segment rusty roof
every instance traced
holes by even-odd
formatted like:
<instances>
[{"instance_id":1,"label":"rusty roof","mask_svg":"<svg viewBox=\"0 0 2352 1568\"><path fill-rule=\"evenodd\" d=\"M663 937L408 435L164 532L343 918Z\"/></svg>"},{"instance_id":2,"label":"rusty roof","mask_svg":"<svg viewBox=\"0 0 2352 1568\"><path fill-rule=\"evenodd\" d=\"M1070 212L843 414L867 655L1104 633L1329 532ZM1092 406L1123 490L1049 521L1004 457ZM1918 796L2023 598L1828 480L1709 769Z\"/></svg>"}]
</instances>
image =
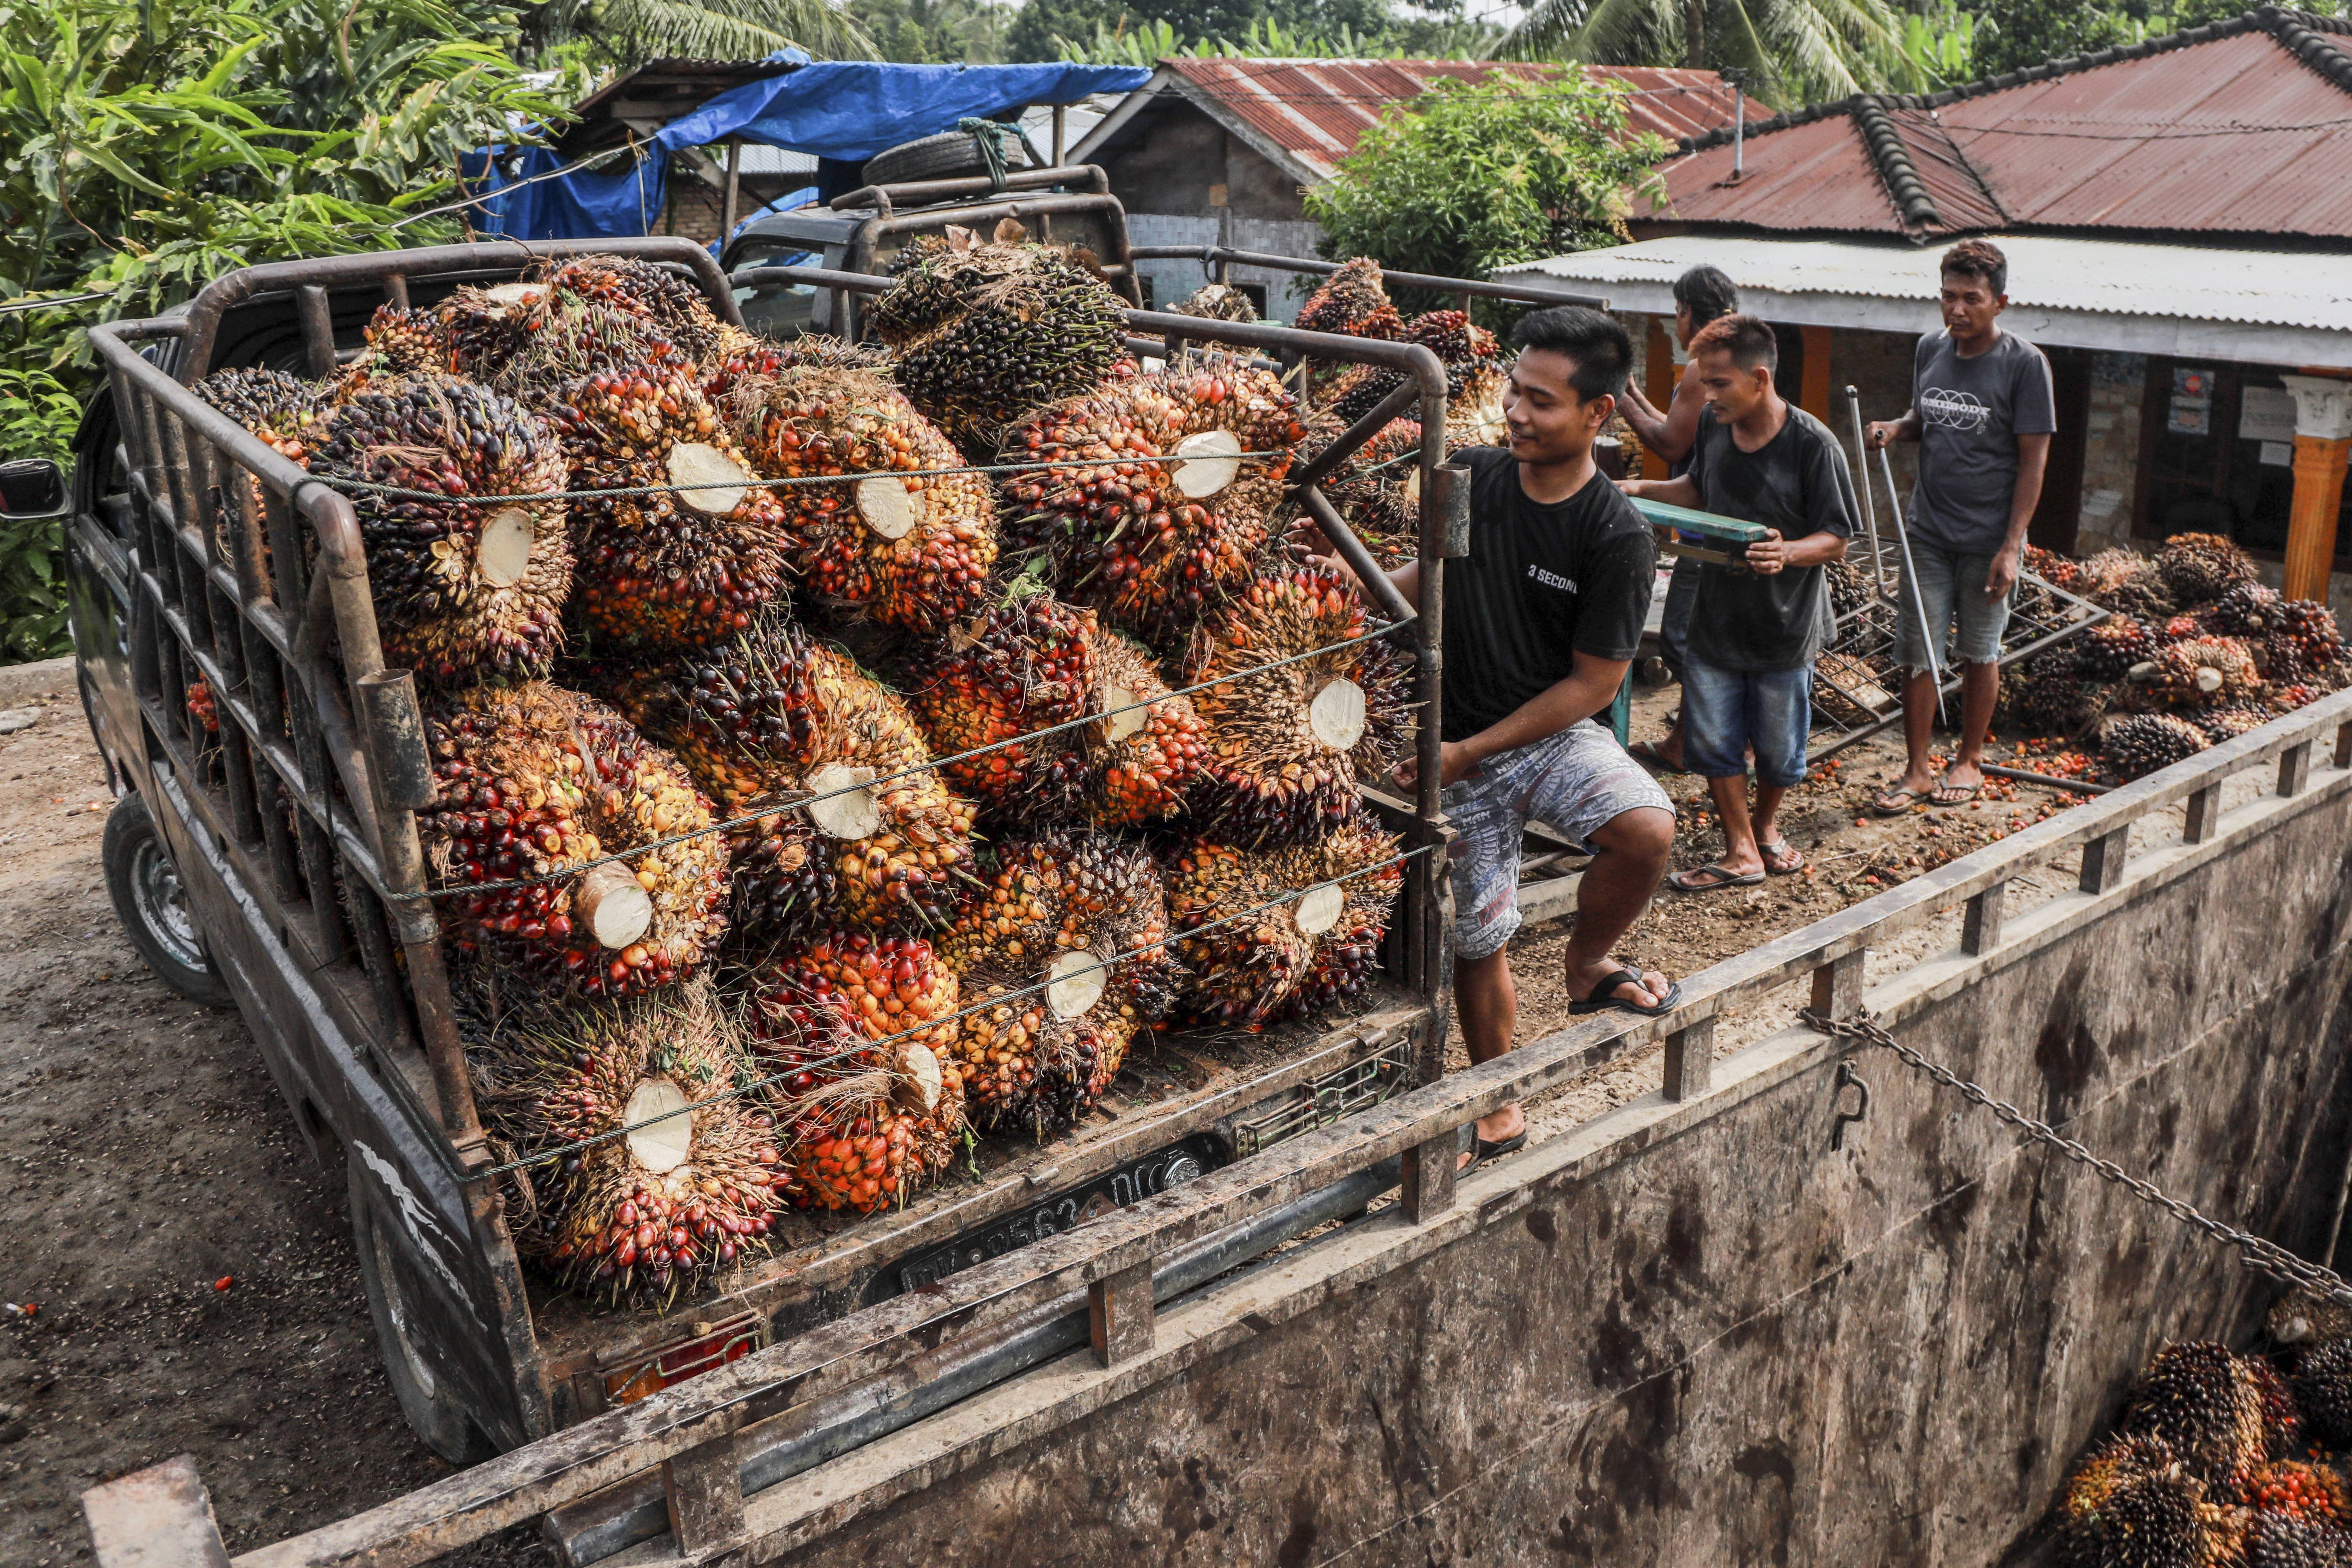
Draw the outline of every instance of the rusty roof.
<instances>
[{"instance_id":1,"label":"rusty roof","mask_svg":"<svg viewBox=\"0 0 2352 1568\"><path fill-rule=\"evenodd\" d=\"M2060 60L1927 97L1864 96L1748 126L1741 180L1733 184L1730 136L1720 129L1685 140L1685 154L1664 167L1664 198L1634 219L1636 234L1672 233L1693 226L1807 234L1880 234L1922 242L1965 233L2043 231L2352 239L2352 23L2268 7L2180 33Z\"/></svg>"},{"instance_id":2,"label":"rusty roof","mask_svg":"<svg viewBox=\"0 0 2352 1568\"><path fill-rule=\"evenodd\" d=\"M1163 60L1152 81L1137 92L1137 104L1172 88L1307 184L1325 181L1386 108L1418 96L1441 78L1477 82L1497 75L1531 79L1575 68L1457 60L1387 59L1171 58ZM1632 89L1628 120L1633 128L1678 141L1733 122L1732 89L1713 71L1671 68L1585 67L1591 75L1622 82ZM1132 117L1114 113L1103 139L1114 138ZM1769 108L1750 97L1746 109L1751 121L1769 117Z\"/></svg>"}]
</instances>

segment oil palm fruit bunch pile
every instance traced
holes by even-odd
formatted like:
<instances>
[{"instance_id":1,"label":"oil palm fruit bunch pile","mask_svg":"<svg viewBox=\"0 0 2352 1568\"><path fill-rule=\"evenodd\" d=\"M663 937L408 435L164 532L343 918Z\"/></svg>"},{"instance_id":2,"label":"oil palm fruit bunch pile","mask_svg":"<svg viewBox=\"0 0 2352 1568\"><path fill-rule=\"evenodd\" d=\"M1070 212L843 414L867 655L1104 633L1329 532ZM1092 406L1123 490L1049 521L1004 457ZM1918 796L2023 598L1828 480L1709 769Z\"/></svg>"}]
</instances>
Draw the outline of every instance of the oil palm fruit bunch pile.
<instances>
[{"instance_id":1,"label":"oil palm fruit bunch pile","mask_svg":"<svg viewBox=\"0 0 2352 1568\"><path fill-rule=\"evenodd\" d=\"M734 437L764 478L798 480L845 473L864 476L836 484L797 483L780 489L792 567L817 598L908 632L938 633L974 606L997 553L994 497L984 475L935 472L964 467L957 449L881 375L864 371L806 367L742 380L726 406Z\"/></svg>"},{"instance_id":2,"label":"oil palm fruit bunch pile","mask_svg":"<svg viewBox=\"0 0 2352 1568\"><path fill-rule=\"evenodd\" d=\"M1171 921L1181 935L1176 950L1187 971L1178 1007L1183 1018L1220 1026L1258 1028L1353 994L1371 972L1402 880L1396 839L1365 824L1351 824L1317 844L1257 851L1201 838L1170 852L1166 872Z\"/></svg>"},{"instance_id":3,"label":"oil palm fruit bunch pile","mask_svg":"<svg viewBox=\"0 0 2352 1568\"><path fill-rule=\"evenodd\" d=\"M1147 648L1118 634L1106 631L1097 634L1090 711L1101 717L1082 732L1089 770L1078 812L1086 822L1099 827L1139 826L1177 816L1186 809L1189 794L1206 766L1208 732L1189 698L1170 692Z\"/></svg>"},{"instance_id":4,"label":"oil palm fruit bunch pile","mask_svg":"<svg viewBox=\"0 0 2352 1568\"><path fill-rule=\"evenodd\" d=\"M2145 623L2159 625L2178 609L2178 604L2153 560L2127 549L2113 548L2097 552L2082 563L2079 593L2102 607L2135 617Z\"/></svg>"},{"instance_id":5,"label":"oil palm fruit bunch pile","mask_svg":"<svg viewBox=\"0 0 2352 1568\"><path fill-rule=\"evenodd\" d=\"M1403 337L1403 323L1386 292L1380 262L1370 258L1355 258L1340 265L1301 307L1292 324L1298 330L1392 341Z\"/></svg>"},{"instance_id":6,"label":"oil palm fruit bunch pile","mask_svg":"<svg viewBox=\"0 0 2352 1568\"><path fill-rule=\"evenodd\" d=\"M2302 1354L2294 1368L2291 1387L2313 1437L2336 1448L2352 1446L2352 1339L2331 1337L2319 1341Z\"/></svg>"},{"instance_id":7,"label":"oil palm fruit bunch pile","mask_svg":"<svg viewBox=\"0 0 2352 1568\"><path fill-rule=\"evenodd\" d=\"M1259 315L1249 296L1237 287L1212 281L1172 307L1175 313L1223 321L1245 323L1259 321Z\"/></svg>"},{"instance_id":8,"label":"oil palm fruit bunch pile","mask_svg":"<svg viewBox=\"0 0 2352 1568\"><path fill-rule=\"evenodd\" d=\"M1367 637L1370 621L1352 584L1319 568L1301 567L1261 576L1197 631L1183 661L1183 686L1206 686L1193 694L1193 706L1209 731L1205 773L1192 797L1192 813L1223 841L1249 847L1319 839L1354 816L1359 784L1382 778L1402 753L1410 717L1410 659L1384 639Z\"/></svg>"},{"instance_id":9,"label":"oil palm fruit bunch pile","mask_svg":"<svg viewBox=\"0 0 2352 1568\"><path fill-rule=\"evenodd\" d=\"M2244 1568L2352 1568L2352 1535L2337 1525L2279 1511L2256 1510L2246 1522L2243 1542L2237 1563Z\"/></svg>"},{"instance_id":10,"label":"oil palm fruit bunch pile","mask_svg":"<svg viewBox=\"0 0 2352 1568\"><path fill-rule=\"evenodd\" d=\"M2105 712L2116 691L2115 685L2087 678L2081 661L2067 650L2059 647L2002 672L2000 692L2003 719L2038 734L2074 735L2090 731Z\"/></svg>"},{"instance_id":11,"label":"oil palm fruit bunch pile","mask_svg":"<svg viewBox=\"0 0 2352 1568\"><path fill-rule=\"evenodd\" d=\"M2116 613L2092 626L2073 643L2080 673L2095 680L2120 680L2136 666L2152 658L2158 647L2154 637L2132 616Z\"/></svg>"},{"instance_id":12,"label":"oil palm fruit bunch pile","mask_svg":"<svg viewBox=\"0 0 2352 1568\"><path fill-rule=\"evenodd\" d=\"M1168 916L1160 878L1147 850L1101 833L1055 833L999 845L994 878L942 942L943 955L961 973L967 1016L957 1049L975 1121L988 1131L1031 1130L1040 1135L1072 1125L1094 1106L1117 1073L1135 1032L1163 1016L1173 998L1176 963L1167 949Z\"/></svg>"},{"instance_id":13,"label":"oil palm fruit bunch pile","mask_svg":"<svg viewBox=\"0 0 2352 1568\"><path fill-rule=\"evenodd\" d=\"M523 1154L585 1142L585 1145L523 1168L529 1196L513 1237L520 1250L583 1294L653 1304L765 1245L786 1177L772 1117L735 1093L751 1076L740 1037L704 979L651 995L565 1008L524 1005L507 1014L485 1040L467 1044L492 1134Z\"/></svg>"},{"instance_id":14,"label":"oil palm fruit bunch pile","mask_svg":"<svg viewBox=\"0 0 2352 1568\"><path fill-rule=\"evenodd\" d=\"M1379 564L1389 569L1418 556L1421 426L1417 420L1392 419L1321 482L1320 489ZM1316 435L1335 438L1345 426L1326 413L1318 416ZM1311 439L1302 456L1314 457L1324 443Z\"/></svg>"},{"instance_id":15,"label":"oil palm fruit bunch pile","mask_svg":"<svg viewBox=\"0 0 2352 1568\"><path fill-rule=\"evenodd\" d=\"M2177 603L2185 605L2213 604L2236 584L2254 582L2259 573L2252 558L2234 542L2218 535L2193 532L2172 535L2155 558L2155 568Z\"/></svg>"},{"instance_id":16,"label":"oil palm fruit bunch pile","mask_svg":"<svg viewBox=\"0 0 2352 1568\"><path fill-rule=\"evenodd\" d=\"M2099 749L2110 773L2126 783L2162 769L2208 748L2211 743L2197 724L2171 713L2142 713L2111 718L2100 729Z\"/></svg>"},{"instance_id":17,"label":"oil palm fruit bunch pile","mask_svg":"<svg viewBox=\"0 0 2352 1568\"><path fill-rule=\"evenodd\" d=\"M1023 580L970 626L954 628L910 695L910 704L935 753L949 757L989 746L982 754L941 764L951 786L977 802L994 819L1014 824L1066 816L1091 773L1085 733L1076 728L1034 733L1083 720L1090 711L1097 686L1098 631L1092 613L1064 604Z\"/></svg>"},{"instance_id":18,"label":"oil palm fruit bunch pile","mask_svg":"<svg viewBox=\"0 0 2352 1568\"><path fill-rule=\"evenodd\" d=\"M605 255L587 255L545 265L541 279L550 295L595 300L639 316L654 323L688 356L699 360L719 347L728 330L695 284L662 267L643 261Z\"/></svg>"},{"instance_id":19,"label":"oil palm fruit bunch pile","mask_svg":"<svg viewBox=\"0 0 2352 1568\"><path fill-rule=\"evenodd\" d=\"M610 996L637 993L683 979L701 965L725 929L727 852L723 839L709 833L711 806L679 764L604 705L540 681L507 689L476 688L435 711L426 723L439 800L417 817L434 887L453 893L436 901L445 932L459 955L542 988ZM479 887L521 879L546 879L510 888Z\"/></svg>"},{"instance_id":20,"label":"oil palm fruit bunch pile","mask_svg":"<svg viewBox=\"0 0 2352 1568\"><path fill-rule=\"evenodd\" d=\"M495 391L455 377L422 374L375 382L322 421L310 471L331 481L360 481L411 493L393 494L353 487L345 491L357 514L386 658L443 683L478 672L503 676L541 674L562 645L561 618L574 576L564 501L566 463L551 426Z\"/></svg>"},{"instance_id":21,"label":"oil palm fruit bunch pile","mask_svg":"<svg viewBox=\"0 0 2352 1568\"><path fill-rule=\"evenodd\" d=\"M892 288L874 300L867 318L877 336L896 353L898 385L961 448L988 450L1013 412L1073 396L1097 384L1124 351L1123 302L1104 282L1052 247L1024 243L929 248L906 267Z\"/></svg>"},{"instance_id":22,"label":"oil palm fruit bunch pile","mask_svg":"<svg viewBox=\"0 0 2352 1568\"><path fill-rule=\"evenodd\" d=\"M742 856L736 905L747 938L773 940L832 925L871 930L943 930L957 905L957 882L970 862L973 806L948 791L906 703L836 649L814 641L773 615L727 645L681 655L670 663L605 673L603 685L618 707L672 749L730 820L758 814L756 821L733 828Z\"/></svg>"},{"instance_id":23,"label":"oil palm fruit bunch pile","mask_svg":"<svg viewBox=\"0 0 2352 1568\"><path fill-rule=\"evenodd\" d=\"M2276 610L2276 624L2257 647L2268 679L2278 684L2292 684L2326 676L2332 683L2347 661L2347 647L2332 609L2312 600L2281 601Z\"/></svg>"},{"instance_id":24,"label":"oil palm fruit bunch pile","mask_svg":"<svg viewBox=\"0 0 2352 1568\"><path fill-rule=\"evenodd\" d=\"M2258 689L2263 683L2252 653L2244 643L2236 638L2201 636L2167 645L2128 671L2126 691L2133 707L2146 710L2199 708L2227 704Z\"/></svg>"},{"instance_id":25,"label":"oil palm fruit bunch pile","mask_svg":"<svg viewBox=\"0 0 2352 1568\"><path fill-rule=\"evenodd\" d=\"M2248 1505L2263 1511L2282 1513L2299 1519L2342 1525L2347 1520L2347 1500L2344 1481L2331 1469L2297 1461L2284 1460L2253 1467L2244 1478L2240 1489Z\"/></svg>"},{"instance_id":26,"label":"oil palm fruit bunch pile","mask_svg":"<svg viewBox=\"0 0 2352 1568\"><path fill-rule=\"evenodd\" d=\"M1402 324L1402 340L1431 349L1447 372L1448 430L1477 431L1499 423L1500 401L1507 374L1500 347L1493 333L1471 322L1465 312L1453 310L1426 312ZM1319 395L1320 403L1349 424L1370 414L1381 401L1409 379L1403 369L1355 363L1339 374Z\"/></svg>"},{"instance_id":27,"label":"oil palm fruit bunch pile","mask_svg":"<svg viewBox=\"0 0 2352 1568\"><path fill-rule=\"evenodd\" d=\"M215 372L195 384L192 390L208 404L295 462L304 462L316 443L322 399L318 386L281 372L260 368L234 368Z\"/></svg>"},{"instance_id":28,"label":"oil palm fruit bunch pile","mask_svg":"<svg viewBox=\"0 0 2352 1568\"><path fill-rule=\"evenodd\" d=\"M446 331L436 311L388 303L378 308L362 331L366 348L323 384L323 396L331 402L346 402L382 380L425 374L449 374L457 373Z\"/></svg>"},{"instance_id":29,"label":"oil palm fruit bunch pile","mask_svg":"<svg viewBox=\"0 0 2352 1568\"><path fill-rule=\"evenodd\" d=\"M2127 1436L2161 1438L2186 1469L2214 1489L2237 1487L2252 1468L2270 1458L2273 1432L2262 1386L2246 1361L2217 1342L2190 1341L2167 1345L2141 1373L2118 1430Z\"/></svg>"},{"instance_id":30,"label":"oil palm fruit bunch pile","mask_svg":"<svg viewBox=\"0 0 2352 1568\"><path fill-rule=\"evenodd\" d=\"M2070 1568L2218 1568L2231 1559L2244 1525L2209 1500L2206 1487L2161 1438L2120 1435L2093 1452L2073 1476L2057 1509L2057 1561Z\"/></svg>"},{"instance_id":31,"label":"oil palm fruit bunch pile","mask_svg":"<svg viewBox=\"0 0 2352 1568\"><path fill-rule=\"evenodd\" d=\"M765 1074L779 1079L768 1089L790 1131L789 1198L799 1206L874 1213L900 1203L947 1169L964 1139L965 1089L953 1056L958 1032L959 980L920 939L832 932L761 967L747 1019L754 1053Z\"/></svg>"}]
</instances>

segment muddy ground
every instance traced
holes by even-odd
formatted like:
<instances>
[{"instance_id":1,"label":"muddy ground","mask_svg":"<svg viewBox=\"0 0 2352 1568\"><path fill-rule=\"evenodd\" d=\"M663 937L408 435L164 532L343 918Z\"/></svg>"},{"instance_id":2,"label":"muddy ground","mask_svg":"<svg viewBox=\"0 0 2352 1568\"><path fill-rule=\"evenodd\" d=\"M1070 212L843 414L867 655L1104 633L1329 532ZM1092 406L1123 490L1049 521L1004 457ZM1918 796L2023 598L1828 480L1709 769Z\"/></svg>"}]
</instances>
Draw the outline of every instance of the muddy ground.
<instances>
[{"instance_id":1,"label":"muddy ground","mask_svg":"<svg viewBox=\"0 0 2352 1568\"><path fill-rule=\"evenodd\" d=\"M17 955L0 982L0 1230L16 1238L0 1260L0 1300L29 1310L0 1315L0 1568L34 1568L90 1560L77 1499L89 1485L187 1452L196 1457L233 1554L347 1515L448 1473L405 1429L386 1381L351 1249L342 1173L320 1168L294 1129L238 1016L185 1003L148 974L116 923L99 869L108 792L67 667L0 668L0 728L29 716L0 746L0 922ZM1879 821L1864 810L1889 752L1868 747L1794 795L1786 826L1817 868L1752 890L1661 900L1620 951L1679 976L1822 916L2048 810L2053 796L2030 788L1969 811ZM1555 923L1518 938L1522 1041L1565 1023ZM1536 1106L1538 1126L1549 1131L1656 1086L1654 1049ZM452 1562L545 1564L547 1550L518 1531ZM1691 808L1676 865L1702 864L1720 846ZM1635 733L1655 734L1671 691L1644 698ZM1669 779L1678 802L1698 801L1698 780Z\"/></svg>"}]
</instances>

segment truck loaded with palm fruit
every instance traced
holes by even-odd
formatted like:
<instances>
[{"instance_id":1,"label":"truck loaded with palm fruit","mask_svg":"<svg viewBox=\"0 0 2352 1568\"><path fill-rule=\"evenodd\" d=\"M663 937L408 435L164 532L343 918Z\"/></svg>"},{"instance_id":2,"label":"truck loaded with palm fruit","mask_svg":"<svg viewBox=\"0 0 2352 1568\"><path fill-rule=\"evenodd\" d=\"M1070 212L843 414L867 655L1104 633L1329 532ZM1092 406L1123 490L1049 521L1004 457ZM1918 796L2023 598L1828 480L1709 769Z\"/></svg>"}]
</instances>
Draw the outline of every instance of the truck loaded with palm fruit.
<instances>
[{"instance_id":1,"label":"truck loaded with palm fruit","mask_svg":"<svg viewBox=\"0 0 2352 1568\"><path fill-rule=\"evenodd\" d=\"M1435 1075L1442 946L1436 806L1375 789L1437 696L1429 624L1291 557L1282 537L1302 508L1369 568L1334 502L1388 546L1434 560L1445 539L1445 399L1491 373L1492 339L1449 321L1457 365L1419 344L1129 310L1117 264L1013 237L918 239L874 302L866 342L749 334L709 254L683 242L456 247L245 268L166 317L93 331L110 381L78 440L68 531L80 689L118 795L105 851L116 906L148 962L184 994L240 1009L319 1156L348 1170L357 1253L395 1393L420 1436L451 1459L512 1446L1160 1191ZM1296 1203L1201 1255L1226 1267L1375 1195L1361 1180ZM1354 426L1299 398L1273 355L1357 389Z\"/></svg>"}]
</instances>

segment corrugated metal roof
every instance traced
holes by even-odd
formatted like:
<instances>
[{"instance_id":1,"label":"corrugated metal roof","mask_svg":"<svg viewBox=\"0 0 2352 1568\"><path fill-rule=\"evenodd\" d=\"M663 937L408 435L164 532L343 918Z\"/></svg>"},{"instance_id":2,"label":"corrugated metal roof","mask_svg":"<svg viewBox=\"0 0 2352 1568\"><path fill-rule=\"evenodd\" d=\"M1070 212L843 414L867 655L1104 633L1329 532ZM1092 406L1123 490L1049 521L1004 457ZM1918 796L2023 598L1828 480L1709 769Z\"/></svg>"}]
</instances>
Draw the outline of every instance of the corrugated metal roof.
<instances>
[{"instance_id":1,"label":"corrugated metal roof","mask_svg":"<svg viewBox=\"0 0 2352 1568\"><path fill-rule=\"evenodd\" d=\"M2292 327L2352 335L2352 273L2341 256L2025 235L1991 236L2009 258L2011 313L2055 311ZM1918 306L1918 330L1933 330L1939 286L1939 251L1896 243L1687 235L1567 255L1501 269L1501 276L1534 274L1597 286L1622 309L1647 310L1651 286L1666 287L1687 268L1703 264L1720 267L1743 292L1857 297Z\"/></svg>"},{"instance_id":2,"label":"corrugated metal roof","mask_svg":"<svg viewBox=\"0 0 2352 1568\"><path fill-rule=\"evenodd\" d=\"M1732 225L1787 232L1880 233L1918 239L1996 227L2352 238L2352 44L2342 24L2268 9L2179 35L2067 60L1926 99L1859 99L1750 127L1744 147L1745 178L1729 184L1733 150L1716 134L1664 168L1665 200L1638 220ZM1877 115L1895 132L1874 145L1860 128L1851 131L1874 178L1820 163L1820 149L1842 128L1864 127ZM1904 209L1894 195L1914 178L1930 203Z\"/></svg>"},{"instance_id":3,"label":"corrugated metal roof","mask_svg":"<svg viewBox=\"0 0 2352 1568\"><path fill-rule=\"evenodd\" d=\"M796 70L797 65L782 61L733 61L665 57L625 71L573 105L570 122L555 143L567 158L625 141L630 131L667 122L739 86Z\"/></svg>"},{"instance_id":4,"label":"corrugated metal roof","mask_svg":"<svg viewBox=\"0 0 2352 1568\"><path fill-rule=\"evenodd\" d=\"M1237 119L1271 154L1277 151L1308 178L1320 182L1390 105L1415 98L1440 78L1476 81L1499 74L1525 79L1557 73L1559 67L1446 60L1172 58L1160 65L1181 79L1187 96L1208 100ZM1592 67L1593 74L1625 82L1633 91L1628 115L1632 127L1677 140L1732 122L1735 104L1730 88L1710 70ZM1747 112L1752 121L1769 116L1769 108L1750 97Z\"/></svg>"}]
</instances>

